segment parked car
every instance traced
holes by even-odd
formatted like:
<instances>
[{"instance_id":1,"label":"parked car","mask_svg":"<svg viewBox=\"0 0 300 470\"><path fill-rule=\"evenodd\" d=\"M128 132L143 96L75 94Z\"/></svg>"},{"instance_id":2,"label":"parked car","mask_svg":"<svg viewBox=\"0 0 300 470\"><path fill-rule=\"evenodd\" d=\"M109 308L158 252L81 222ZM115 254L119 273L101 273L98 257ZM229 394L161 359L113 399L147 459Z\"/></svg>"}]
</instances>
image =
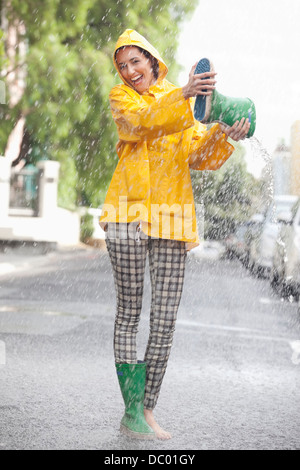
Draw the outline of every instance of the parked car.
<instances>
[{"instance_id":1,"label":"parked car","mask_svg":"<svg viewBox=\"0 0 300 470\"><path fill-rule=\"evenodd\" d=\"M267 211L264 221L260 228L250 242L249 251L249 267L254 274L260 275L266 277L270 276L273 264L273 260L276 241L279 233L280 225L278 221L278 214L289 211L298 200L298 196L288 195L282 195L280 196L275 196Z\"/></svg>"},{"instance_id":2,"label":"parked car","mask_svg":"<svg viewBox=\"0 0 300 470\"><path fill-rule=\"evenodd\" d=\"M279 214L278 218L281 223L281 228L276 243L275 247L273 265L271 273L271 285L279 294L286 296L292 295L299 298L300 290L300 197L290 211Z\"/></svg>"},{"instance_id":3,"label":"parked car","mask_svg":"<svg viewBox=\"0 0 300 470\"><path fill-rule=\"evenodd\" d=\"M263 222L264 218L263 214L254 214L249 221L246 222L237 227L236 231L228 236L225 241L226 253L229 258L236 257L241 260L243 264L248 265L249 259L249 250L250 242L255 235L258 230Z\"/></svg>"},{"instance_id":4,"label":"parked car","mask_svg":"<svg viewBox=\"0 0 300 470\"><path fill-rule=\"evenodd\" d=\"M249 222L247 231L245 235L245 253L243 259L244 263L247 268L249 267L250 257L250 248L253 240L256 239L261 230L262 227L265 219L265 214L259 213L253 215Z\"/></svg>"},{"instance_id":5,"label":"parked car","mask_svg":"<svg viewBox=\"0 0 300 470\"><path fill-rule=\"evenodd\" d=\"M231 233L225 240L226 255L230 258L236 258L243 259L246 251L246 245L245 236L248 229L248 223L240 225L235 232Z\"/></svg>"}]
</instances>

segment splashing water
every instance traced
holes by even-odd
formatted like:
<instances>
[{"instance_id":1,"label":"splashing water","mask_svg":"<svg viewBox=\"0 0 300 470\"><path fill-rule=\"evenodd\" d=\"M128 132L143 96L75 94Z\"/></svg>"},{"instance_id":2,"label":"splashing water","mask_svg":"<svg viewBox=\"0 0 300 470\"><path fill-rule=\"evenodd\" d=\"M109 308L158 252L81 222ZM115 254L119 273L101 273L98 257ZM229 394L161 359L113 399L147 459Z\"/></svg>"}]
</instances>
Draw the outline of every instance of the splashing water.
<instances>
[{"instance_id":1,"label":"splashing water","mask_svg":"<svg viewBox=\"0 0 300 470\"><path fill-rule=\"evenodd\" d=\"M267 164L270 164L272 159L271 155L269 153L266 149L262 144L258 138L254 136L253 136L248 139L254 152L260 155Z\"/></svg>"},{"instance_id":2,"label":"splashing water","mask_svg":"<svg viewBox=\"0 0 300 470\"><path fill-rule=\"evenodd\" d=\"M269 198L267 202L269 206L274 200L274 183L273 176L272 157L270 154L257 137L253 136L248 139L251 148L252 154L255 159L259 158L263 160L265 164L263 169L263 173L264 177L267 182L267 192L266 196Z\"/></svg>"}]
</instances>

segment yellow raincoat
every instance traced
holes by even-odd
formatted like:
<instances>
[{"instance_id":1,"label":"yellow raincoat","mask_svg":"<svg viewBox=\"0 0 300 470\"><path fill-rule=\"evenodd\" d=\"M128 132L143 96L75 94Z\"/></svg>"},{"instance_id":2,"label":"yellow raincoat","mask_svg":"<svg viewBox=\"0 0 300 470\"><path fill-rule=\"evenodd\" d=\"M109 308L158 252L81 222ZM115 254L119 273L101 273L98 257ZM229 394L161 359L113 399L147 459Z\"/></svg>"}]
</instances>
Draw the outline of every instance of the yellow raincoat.
<instances>
[{"instance_id":1,"label":"yellow raincoat","mask_svg":"<svg viewBox=\"0 0 300 470\"><path fill-rule=\"evenodd\" d=\"M113 119L117 126L119 140L116 147L119 160L107 193L99 224L104 228L108 222L140 222L142 230L148 236L186 241L188 250L199 244L195 210L190 173L190 168L198 170L215 170L221 167L235 149L226 139L218 124L214 124L208 131L205 126L194 120L192 105L189 99L185 100L181 89L166 80L168 69L159 54L147 40L133 30L127 30L119 37L114 51L123 46L138 46L147 51L159 61L159 75L155 84L150 87L149 92L141 95L124 81L114 58L115 66L124 83L116 86L111 91L109 97Z\"/></svg>"}]
</instances>

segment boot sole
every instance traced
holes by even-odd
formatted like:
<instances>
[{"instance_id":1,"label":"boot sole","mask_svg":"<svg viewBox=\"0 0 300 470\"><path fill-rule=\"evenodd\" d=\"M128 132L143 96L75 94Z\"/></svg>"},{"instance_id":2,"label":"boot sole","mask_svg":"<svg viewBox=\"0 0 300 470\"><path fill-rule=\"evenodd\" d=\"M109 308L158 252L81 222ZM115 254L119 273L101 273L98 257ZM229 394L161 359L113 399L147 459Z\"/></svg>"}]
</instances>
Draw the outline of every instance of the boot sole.
<instances>
[{"instance_id":1,"label":"boot sole","mask_svg":"<svg viewBox=\"0 0 300 470\"><path fill-rule=\"evenodd\" d=\"M153 433L142 433L133 431L123 425L120 425L120 432L125 435L132 438L136 439L147 440L153 440L157 439L157 438L154 432Z\"/></svg>"},{"instance_id":2,"label":"boot sole","mask_svg":"<svg viewBox=\"0 0 300 470\"><path fill-rule=\"evenodd\" d=\"M207 122L211 113L211 109L212 95L197 95L196 98L194 108L194 115L195 119L203 123ZM204 58L198 61L194 74L198 74L206 72L214 72L214 67L211 61L206 58Z\"/></svg>"}]
</instances>

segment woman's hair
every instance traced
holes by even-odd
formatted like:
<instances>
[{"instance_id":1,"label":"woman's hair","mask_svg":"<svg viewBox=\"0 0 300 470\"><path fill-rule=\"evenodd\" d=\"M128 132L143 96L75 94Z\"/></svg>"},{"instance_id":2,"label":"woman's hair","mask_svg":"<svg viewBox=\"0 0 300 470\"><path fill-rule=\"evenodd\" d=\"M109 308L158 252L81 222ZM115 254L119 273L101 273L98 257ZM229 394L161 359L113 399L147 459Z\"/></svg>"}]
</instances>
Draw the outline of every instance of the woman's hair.
<instances>
[{"instance_id":1,"label":"woman's hair","mask_svg":"<svg viewBox=\"0 0 300 470\"><path fill-rule=\"evenodd\" d=\"M154 78L157 80L159 75L159 64L158 60L147 51L144 49L138 46L133 46L136 47L137 47L144 56L151 61L151 64ZM118 51L123 49L129 46L123 46L119 48L118 48L115 53L115 59Z\"/></svg>"}]
</instances>

